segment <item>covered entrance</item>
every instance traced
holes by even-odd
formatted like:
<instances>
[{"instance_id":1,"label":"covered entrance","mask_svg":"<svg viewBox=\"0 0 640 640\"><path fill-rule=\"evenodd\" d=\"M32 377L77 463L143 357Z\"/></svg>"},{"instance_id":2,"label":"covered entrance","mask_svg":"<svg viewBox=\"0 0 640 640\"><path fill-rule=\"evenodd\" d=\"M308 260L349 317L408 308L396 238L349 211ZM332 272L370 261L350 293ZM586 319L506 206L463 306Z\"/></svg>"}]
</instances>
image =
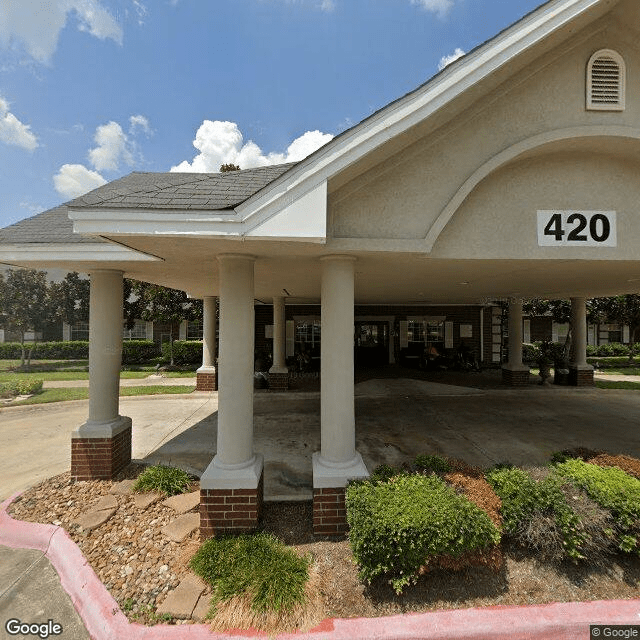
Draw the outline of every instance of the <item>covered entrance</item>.
<instances>
[{"instance_id":1,"label":"covered entrance","mask_svg":"<svg viewBox=\"0 0 640 640\"><path fill-rule=\"evenodd\" d=\"M389 363L389 355L390 333L389 322L385 321L355 321L355 364L359 366L370 367L385 365Z\"/></svg>"}]
</instances>

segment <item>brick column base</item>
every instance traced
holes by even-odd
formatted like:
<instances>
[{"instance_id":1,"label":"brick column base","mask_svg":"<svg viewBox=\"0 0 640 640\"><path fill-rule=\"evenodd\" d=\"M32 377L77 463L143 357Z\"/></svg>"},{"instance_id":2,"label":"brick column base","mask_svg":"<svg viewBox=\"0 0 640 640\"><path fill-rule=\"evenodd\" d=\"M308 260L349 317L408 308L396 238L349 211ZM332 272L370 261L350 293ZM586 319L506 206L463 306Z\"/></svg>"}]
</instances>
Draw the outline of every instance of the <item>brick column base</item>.
<instances>
[{"instance_id":1,"label":"brick column base","mask_svg":"<svg viewBox=\"0 0 640 640\"><path fill-rule=\"evenodd\" d=\"M99 479L104 480L111 480L131 462L131 449L132 435L131 425L111 438L72 438L71 475L73 480L78 481Z\"/></svg>"},{"instance_id":2,"label":"brick column base","mask_svg":"<svg viewBox=\"0 0 640 640\"><path fill-rule=\"evenodd\" d=\"M348 531L345 502L345 488L319 488L313 490L313 531L315 535L342 536Z\"/></svg>"},{"instance_id":3,"label":"brick column base","mask_svg":"<svg viewBox=\"0 0 640 640\"><path fill-rule=\"evenodd\" d=\"M257 489L200 489L200 536L202 540L218 535L248 532L255 530L261 516L263 500L263 482L264 474L262 474Z\"/></svg>"},{"instance_id":4,"label":"brick column base","mask_svg":"<svg viewBox=\"0 0 640 640\"><path fill-rule=\"evenodd\" d=\"M211 373L197 372L196 379L196 391L215 391L218 389L217 384L217 372Z\"/></svg>"},{"instance_id":5,"label":"brick column base","mask_svg":"<svg viewBox=\"0 0 640 640\"><path fill-rule=\"evenodd\" d=\"M570 367L569 374L569 384L573 386L582 387L594 386L594 373L593 369L576 369Z\"/></svg>"},{"instance_id":6,"label":"brick column base","mask_svg":"<svg viewBox=\"0 0 640 640\"><path fill-rule=\"evenodd\" d=\"M510 386L519 387L526 386L529 384L530 374L528 370L511 370L503 367L502 372L502 382Z\"/></svg>"},{"instance_id":7,"label":"brick column base","mask_svg":"<svg viewBox=\"0 0 640 640\"><path fill-rule=\"evenodd\" d=\"M289 387L289 373L269 373L269 388L274 391L287 391Z\"/></svg>"}]
</instances>

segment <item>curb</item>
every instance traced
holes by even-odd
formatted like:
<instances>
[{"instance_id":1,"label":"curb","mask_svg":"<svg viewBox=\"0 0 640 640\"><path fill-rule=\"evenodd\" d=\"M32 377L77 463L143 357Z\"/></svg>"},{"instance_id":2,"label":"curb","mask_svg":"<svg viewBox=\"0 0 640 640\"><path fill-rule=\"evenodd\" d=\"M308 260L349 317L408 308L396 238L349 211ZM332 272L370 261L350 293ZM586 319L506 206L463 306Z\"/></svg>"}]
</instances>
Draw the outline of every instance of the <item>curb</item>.
<instances>
[{"instance_id":1,"label":"curb","mask_svg":"<svg viewBox=\"0 0 640 640\"><path fill-rule=\"evenodd\" d=\"M60 577L62 586L70 597L92 640L116 640L124 637L130 640L220 640L224 639L247 640L262 636L282 640L489 640L572 640L589 637L589 624L640 624L640 599L522 606L506 606L442 611L367 619L327 619L308 633L282 634L275 637L257 632L231 632L227 634L212 633L207 625L158 625L149 627L129 622L111 595L98 578L78 547L62 527L14 520L5 510L20 493L16 493L0 504L0 544L13 548L27 548L42 551L52 564Z\"/></svg>"}]
</instances>

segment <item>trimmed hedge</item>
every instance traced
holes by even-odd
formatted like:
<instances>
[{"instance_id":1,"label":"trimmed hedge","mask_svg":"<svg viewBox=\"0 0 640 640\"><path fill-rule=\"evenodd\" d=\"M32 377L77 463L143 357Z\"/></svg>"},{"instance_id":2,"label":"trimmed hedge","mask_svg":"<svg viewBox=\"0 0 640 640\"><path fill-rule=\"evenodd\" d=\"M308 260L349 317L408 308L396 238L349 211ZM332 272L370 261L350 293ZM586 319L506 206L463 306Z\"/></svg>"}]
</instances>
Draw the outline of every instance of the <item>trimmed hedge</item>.
<instances>
[{"instance_id":1,"label":"trimmed hedge","mask_svg":"<svg viewBox=\"0 0 640 640\"><path fill-rule=\"evenodd\" d=\"M596 346L592 345L587 345L586 350L587 356L592 357L604 357L627 356L629 355L629 347L627 344L617 343L610 343ZM640 354L640 343L635 343L633 346L633 354Z\"/></svg>"},{"instance_id":2,"label":"trimmed hedge","mask_svg":"<svg viewBox=\"0 0 640 640\"><path fill-rule=\"evenodd\" d=\"M173 342L173 350L174 364L178 365L187 364L196 364L202 362L203 346L201 341L187 341L177 340ZM170 343L166 342L162 344L162 356L164 361L170 362Z\"/></svg>"},{"instance_id":3,"label":"trimmed hedge","mask_svg":"<svg viewBox=\"0 0 640 640\"><path fill-rule=\"evenodd\" d=\"M34 347L31 358L37 360L78 360L89 359L89 341L56 341L54 342L39 342ZM122 364L137 364L149 361L160 355L158 345L152 341L134 340L136 341L123 341ZM21 359L21 344L15 343L0 343L0 359ZM30 347L28 343L24 345L27 353Z\"/></svg>"},{"instance_id":4,"label":"trimmed hedge","mask_svg":"<svg viewBox=\"0 0 640 640\"><path fill-rule=\"evenodd\" d=\"M405 586L415 583L423 567L442 556L459 557L468 552L483 550L499 543L500 533L487 514L464 496L460 495L437 476L413 475L397 475L388 481L361 481L350 484L346 489L347 520L350 528L349 538L355 560L360 568L359 577L369 583L378 576L386 576L397 594L401 594Z\"/></svg>"}]
</instances>

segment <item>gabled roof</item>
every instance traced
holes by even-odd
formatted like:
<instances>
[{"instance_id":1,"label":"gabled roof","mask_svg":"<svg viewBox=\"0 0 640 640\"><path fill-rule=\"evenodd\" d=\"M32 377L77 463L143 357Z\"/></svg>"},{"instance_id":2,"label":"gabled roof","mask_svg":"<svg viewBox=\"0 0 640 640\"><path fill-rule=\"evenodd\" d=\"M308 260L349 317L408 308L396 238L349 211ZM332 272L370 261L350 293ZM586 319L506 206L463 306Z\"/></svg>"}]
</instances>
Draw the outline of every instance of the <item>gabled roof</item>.
<instances>
[{"instance_id":1,"label":"gabled roof","mask_svg":"<svg viewBox=\"0 0 640 640\"><path fill-rule=\"evenodd\" d=\"M98 188L72 201L69 205L74 208L89 207L99 207L136 209L213 210L231 209L244 201L292 167L296 163L289 163L221 173L179 173L175 172L153 173L135 172Z\"/></svg>"}]
</instances>

